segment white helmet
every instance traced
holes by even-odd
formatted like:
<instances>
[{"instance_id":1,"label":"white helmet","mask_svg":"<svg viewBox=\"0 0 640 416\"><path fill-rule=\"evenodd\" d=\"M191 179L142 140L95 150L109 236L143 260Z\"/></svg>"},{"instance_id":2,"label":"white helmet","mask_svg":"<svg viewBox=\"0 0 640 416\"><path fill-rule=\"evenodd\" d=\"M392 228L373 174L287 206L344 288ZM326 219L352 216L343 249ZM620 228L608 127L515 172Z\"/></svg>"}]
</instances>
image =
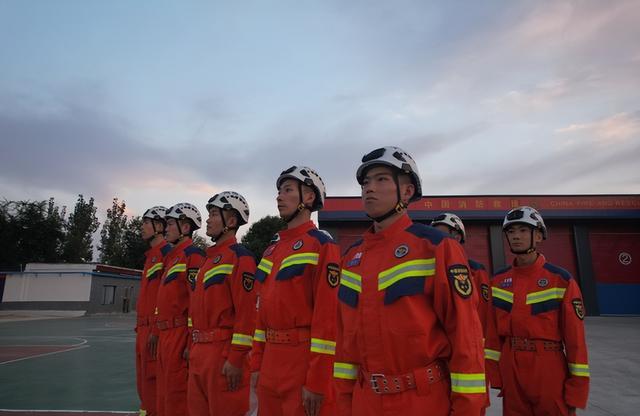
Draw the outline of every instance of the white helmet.
<instances>
[{"instance_id":1,"label":"white helmet","mask_svg":"<svg viewBox=\"0 0 640 416\"><path fill-rule=\"evenodd\" d=\"M233 191L225 191L215 195L208 200L206 207L207 211L210 211L214 206L224 210L235 210L238 214L239 225L243 225L248 223L249 215L249 207L247 202L243 196Z\"/></svg>"},{"instance_id":2,"label":"white helmet","mask_svg":"<svg viewBox=\"0 0 640 416\"><path fill-rule=\"evenodd\" d=\"M193 205L189 203L179 203L169 208L170 209L166 212L165 219L172 218L178 220L182 220L187 219L191 220L194 226L194 230L200 229L202 222L201 215L198 209Z\"/></svg>"},{"instance_id":3,"label":"white helmet","mask_svg":"<svg viewBox=\"0 0 640 416\"><path fill-rule=\"evenodd\" d=\"M371 167L377 165L385 165L397 169L406 174L410 175L415 188L415 192L409 202L420 200L422 196L421 180L417 165L411 156L403 150L397 147L389 146L376 149L363 156L362 163L357 170L356 176L358 183L362 184L367 170Z\"/></svg>"},{"instance_id":4,"label":"white helmet","mask_svg":"<svg viewBox=\"0 0 640 416\"><path fill-rule=\"evenodd\" d=\"M326 190L324 182L317 172L308 167L302 166L292 166L292 167L282 172L275 183L278 190L285 179L295 179L312 188L316 195L315 201L311 209L311 211L322 209L326 196Z\"/></svg>"},{"instance_id":5,"label":"white helmet","mask_svg":"<svg viewBox=\"0 0 640 416\"><path fill-rule=\"evenodd\" d=\"M148 218L154 220L165 221L165 217L167 209L165 207L161 206L154 206L154 207L147 209L142 216L143 219Z\"/></svg>"},{"instance_id":6,"label":"white helmet","mask_svg":"<svg viewBox=\"0 0 640 416\"><path fill-rule=\"evenodd\" d=\"M431 226L442 224L446 225L459 232L462 237L460 242L463 244L466 238L466 233L464 225L462 221L456 214L450 213L443 213L438 216L431 222Z\"/></svg>"},{"instance_id":7,"label":"white helmet","mask_svg":"<svg viewBox=\"0 0 640 416\"><path fill-rule=\"evenodd\" d=\"M508 212L504 219L503 226L503 231L506 231L508 227L514 224L525 224L542 231L543 239L547 239L547 229L540 213L534 208L527 206L520 206L522 207L515 208Z\"/></svg>"}]
</instances>

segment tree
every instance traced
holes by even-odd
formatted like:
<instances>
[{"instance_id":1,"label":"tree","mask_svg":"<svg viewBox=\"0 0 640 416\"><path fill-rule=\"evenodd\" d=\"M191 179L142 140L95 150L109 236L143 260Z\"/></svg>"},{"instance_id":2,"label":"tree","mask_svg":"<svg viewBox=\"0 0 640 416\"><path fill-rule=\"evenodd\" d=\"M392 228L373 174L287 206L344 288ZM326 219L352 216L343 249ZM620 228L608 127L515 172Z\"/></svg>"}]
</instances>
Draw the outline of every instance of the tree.
<instances>
[{"instance_id":1,"label":"tree","mask_svg":"<svg viewBox=\"0 0 640 416\"><path fill-rule=\"evenodd\" d=\"M144 266L144 253L149 249L149 245L143 239L141 233L142 217L137 216L130 219L127 225L123 236L124 254L123 261L121 266L137 269L142 269Z\"/></svg>"},{"instance_id":2,"label":"tree","mask_svg":"<svg viewBox=\"0 0 640 416\"><path fill-rule=\"evenodd\" d=\"M281 218L274 216L265 216L253 224L251 226L245 235L241 239L242 244L246 246L254 255L259 260L273 237L277 232L282 230L286 227L286 223Z\"/></svg>"},{"instance_id":3,"label":"tree","mask_svg":"<svg viewBox=\"0 0 640 416\"><path fill-rule=\"evenodd\" d=\"M91 262L93 259L93 244L92 246L93 235L97 230L99 226L99 222L96 216L97 209L92 196L87 203L82 194L80 194L76 203L73 213L70 214L67 224L67 231L65 241L63 247L62 260L73 263L82 262Z\"/></svg>"},{"instance_id":4,"label":"tree","mask_svg":"<svg viewBox=\"0 0 640 416\"><path fill-rule=\"evenodd\" d=\"M127 227L128 218L125 214L126 205L124 201L119 202L117 198L113 198L112 208L107 210L106 218L101 231L101 245L97 248L101 252L100 259L101 263L117 266L123 266L127 255L124 240Z\"/></svg>"},{"instance_id":5,"label":"tree","mask_svg":"<svg viewBox=\"0 0 640 416\"><path fill-rule=\"evenodd\" d=\"M55 205L55 199L51 198L47 201L3 201L0 205L0 245L0 267L3 269L20 270L23 264L31 262L59 262L64 236L64 206L61 212L59 207Z\"/></svg>"},{"instance_id":6,"label":"tree","mask_svg":"<svg viewBox=\"0 0 640 416\"><path fill-rule=\"evenodd\" d=\"M209 244L207 239L206 239L200 235L194 232L193 235L192 240L192 244L197 247L201 248L201 249L206 251L206 249L212 244Z\"/></svg>"}]
</instances>

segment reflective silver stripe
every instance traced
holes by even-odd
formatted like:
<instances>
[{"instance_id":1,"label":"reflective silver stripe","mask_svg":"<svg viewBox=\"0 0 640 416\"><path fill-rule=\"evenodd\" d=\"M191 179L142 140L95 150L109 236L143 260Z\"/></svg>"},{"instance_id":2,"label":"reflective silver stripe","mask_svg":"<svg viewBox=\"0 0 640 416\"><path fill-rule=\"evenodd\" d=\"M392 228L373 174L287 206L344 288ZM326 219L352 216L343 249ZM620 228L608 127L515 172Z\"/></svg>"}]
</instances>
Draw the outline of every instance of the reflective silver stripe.
<instances>
[{"instance_id":1,"label":"reflective silver stripe","mask_svg":"<svg viewBox=\"0 0 640 416\"><path fill-rule=\"evenodd\" d=\"M345 286L358 292L361 292L362 284L361 276L345 269L342 269L341 273L340 284Z\"/></svg>"},{"instance_id":2,"label":"reflective silver stripe","mask_svg":"<svg viewBox=\"0 0 640 416\"><path fill-rule=\"evenodd\" d=\"M359 366L354 364L339 362L334 362L334 369L333 374L334 378L349 380L356 380Z\"/></svg>"},{"instance_id":3,"label":"reflective silver stripe","mask_svg":"<svg viewBox=\"0 0 640 416\"><path fill-rule=\"evenodd\" d=\"M465 394L482 393L486 393L485 377L485 373L451 373L451 388L452 392Z\"/></svg>"},{"instance_id":4,"label":"reflective silver stripe","mask_svg":"<svg viewBox=\"0 0 640 416\"><path fill-rule=\"evenodd\" d=\"M430 258L428 259L420 259L408 261L395 266L382 272L378 276L378 290L383 290L400 280L409 277L425 277L435 275L435 258Z\"/></svg>"}]
</instances>

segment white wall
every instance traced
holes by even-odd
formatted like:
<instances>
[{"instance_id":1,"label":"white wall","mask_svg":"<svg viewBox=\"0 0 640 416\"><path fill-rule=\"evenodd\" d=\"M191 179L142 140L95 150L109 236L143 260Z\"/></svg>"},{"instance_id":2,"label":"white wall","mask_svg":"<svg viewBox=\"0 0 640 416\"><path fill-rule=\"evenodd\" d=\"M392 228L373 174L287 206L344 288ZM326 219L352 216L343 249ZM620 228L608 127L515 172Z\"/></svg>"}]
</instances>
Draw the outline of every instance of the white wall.
<instances>
[{"instance_id":1,"label":"white wall","mask_svg":"<svg viewBox=\"0 0 640 416\"><path fill-rule=\"evenodd\" d=\"M91 264L51 264L31 263L26 266L24 273L7 273L4 292L2 302L63 301L90 301L91 282L92 278L91 273L95 266Z\"/></svg>"}]
</instances>

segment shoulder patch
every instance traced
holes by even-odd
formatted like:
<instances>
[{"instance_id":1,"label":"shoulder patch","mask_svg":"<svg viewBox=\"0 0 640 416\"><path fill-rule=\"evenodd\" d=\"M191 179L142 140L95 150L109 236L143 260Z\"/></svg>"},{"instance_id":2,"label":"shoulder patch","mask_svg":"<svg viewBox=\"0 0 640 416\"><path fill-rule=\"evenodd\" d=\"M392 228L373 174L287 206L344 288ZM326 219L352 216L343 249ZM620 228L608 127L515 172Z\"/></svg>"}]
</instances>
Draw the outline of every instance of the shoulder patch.
<instances>
[{"instance_id":1,"label":"shoulder patch","mask_svg":"<svg viewBox=\"0 0 640 416\"><path fill-rule=\"evenodd\" d=\"M317 229L313 229L309 231L308 230L308 234L316 239L323 245L327 243L335 243L335 241L326 233Z\"/></svg>"},{"instance_id":2,"label":"shoulder patch","mask_svg":"<svg viewBox=\"0 0 640 416\"><path fill-rule=\"evenodd\" d=\"M469 273L469 270L466 265L462 264L455 264L448 267L448 276L456 292L459 295L464 298L469 298L473 292L473 288Z\"/></svg>"},{"instance_id":3,"label":"shoulder patch","mask_svg":"<svg viewBox=\"0 0 640 416\"><path fill-rule=\"evenodd\" d=\"M193 254L198 254L202 256L202 257L206 257L206 253L201 249L200 248L193 245L190 245L184 249L184 253L187 257Z\"/></svg>"},{"instance_id":4,"label":"shoulder patch","mask_svg":"<svg viewBox=\"0 0 640 416\"><path fill-rule=\"evenodd\" d=\"M585 315L585 311L582 299L578 298L574 298L572 301L572 305L574 309L576 316L581 320L583 320Z\"/></svg>"},{"instance_id":5,"label":"shoulder patch","mask_svg":"<svg viewBox=\"0 0 640 416\"><path fill-rule=\"evenodd\" d=\"M572 279L572 275L566 270L558 266L554 265L550 263L545 263L543 267L544 268L549 271L560 276L565 280L568 281Z\"/></svg>"},{"instance_id":6,"label":"shoulder patch","mask_svg":"<svg viewBox=\"0 0 640 416\"><path fill-rule=\"evenodd\" d=\"M173 248L174 247L170 244L166 244L160 250L163 257L166 257L168 254Z\"/></svg>"},{"instance_id":7,"label":"shoulder patch","mask_svg":"<svg viewBox=\"0 0 640 416\"><path fill-rule=\"evenodd\" d=\"M196 286L196 279L198 272L199 268L188 268L187 278L192 290L194 290Z\"/></svg>"},{"instance_id":8,"label":"shoulder patch","mask_svg":"<svg viewBox=\"0 0 640 416\"><path fill-rule=\"evenodd\" d=\"M510 264L509 266L505 266L499 269L494 272L493 277L497 276L498 275L502 274L510 270L512 267Z\"/></svg>"},{"instance_id":9,"label":"shoulder patch","mask_svg":"<svg viewBox=\"0 0 640 416\"><path fill-rule=\"evenodd\" d=\"M234 244L230 246L230 249L235 253L237 257L250 257L254 259L255 261L255 257L253 253L247 248L244 245L240 244Z\"/></svg>"},{"instance_id":10,"label":"shoulder patch","mask_svg":"<svg viewBox=\"0 0 640 416\"><path fill-rule=\"evenodd\" d=\"M468 259L469 265L472 270L485 270L485 266L482 264L471 259Z\"/></svg>"},{"instance_id":11,"label":"shoulder patch","mask_svg":"<svg viewBox=\"0 0 640 416\"><path fill-rule=\"evenodd\" d=\"M448 237L445 233L430 226L427 226L423 224L415 223L405 229L405 231L414 235L419 238L425 239L429 241L434 245L438 245L442 240Z\"/></svg>"},{"instance_id":12,"label":"shoulder patch","mask_svg":"<svg viewBox=\"0 0 640 416\"><path fill-rule=\"evenodd\" d=\"M242 276L242 284L245 291L249 292L253 289L254 285L255 278L254 274L248 272L244 272Z\"/></svg>"},{"instance_id":13,"label":"shoulder patch","mask_svg":"<svg viewBox=\"0 0 640 416\"><path fill-rule=\"evenodd\" d=\"M329 263L327 266L327 281L330 287L334 288L337 287L340 282L340 267L338 264L334 263Z\"/></svg>"}]
</instances>

